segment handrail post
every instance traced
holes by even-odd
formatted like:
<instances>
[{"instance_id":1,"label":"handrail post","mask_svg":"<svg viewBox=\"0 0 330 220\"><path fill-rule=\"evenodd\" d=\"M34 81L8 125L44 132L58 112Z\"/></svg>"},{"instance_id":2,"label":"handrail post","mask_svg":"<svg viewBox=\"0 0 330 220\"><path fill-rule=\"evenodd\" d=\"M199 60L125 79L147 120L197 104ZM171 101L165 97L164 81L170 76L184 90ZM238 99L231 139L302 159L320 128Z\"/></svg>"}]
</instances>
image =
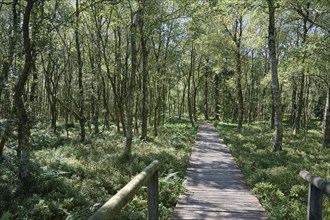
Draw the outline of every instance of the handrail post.
<instances>
[{"instance_id":1,"label":"handrail post","mask_svg":"<svg viewBox=\"0 0 330 220\"><path fill-rule=\"evenodd\" d=\"M327 181L307 171L302 170L304 171L300 171L299 175L305 180L309 183L308 199L307 218L309 220L321 220L322 218L322 212L323 194L330 196L330 182Z\"/></svg>"},{"instance_id":2,"label":"handrail post","mask_svg":"<svg viewBox=\"0 0 330 220\"><path fill-rule=\"evenodd\" d=\"M323 192L312 184L310 182L309 184L308 203L308 220L321 220L322 218L322 210L323 196Z\"/></svg>"},{"instance_id":3,"label":"handrail post","mask_svg":"<svg viewBox=\"0 0 330 220\"><path fill-rule=\"evenodd\" d=\"M148 220L158 220L159 216L158 209L158 169L151 177L148 181Z\"/></svg>"}]
</instances>

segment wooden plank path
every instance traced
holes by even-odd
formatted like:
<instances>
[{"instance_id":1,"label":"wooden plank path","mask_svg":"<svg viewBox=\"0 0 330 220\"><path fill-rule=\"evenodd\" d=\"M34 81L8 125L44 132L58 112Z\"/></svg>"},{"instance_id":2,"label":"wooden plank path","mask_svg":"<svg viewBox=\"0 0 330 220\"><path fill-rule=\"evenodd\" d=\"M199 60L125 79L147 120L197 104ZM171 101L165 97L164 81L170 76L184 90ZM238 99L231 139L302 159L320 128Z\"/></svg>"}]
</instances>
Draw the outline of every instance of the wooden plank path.
<instances>
[{"instance_id":1,"label":"wooden plank path","mask_svg":"<svg viewBox=\"0 0 330 220\"><path fill-rule=\"evenodd\" d=\"M175 208L172 220L195 219L193 220L202 219L267 219L264 209L255 196L250 190L244 181L243 176L227 147L220 138L216 130L212 125L205 123L201 123L197 134L196 141L185 177L186 187L186 192L180 196Z\"/></svg>"}]
</instances>

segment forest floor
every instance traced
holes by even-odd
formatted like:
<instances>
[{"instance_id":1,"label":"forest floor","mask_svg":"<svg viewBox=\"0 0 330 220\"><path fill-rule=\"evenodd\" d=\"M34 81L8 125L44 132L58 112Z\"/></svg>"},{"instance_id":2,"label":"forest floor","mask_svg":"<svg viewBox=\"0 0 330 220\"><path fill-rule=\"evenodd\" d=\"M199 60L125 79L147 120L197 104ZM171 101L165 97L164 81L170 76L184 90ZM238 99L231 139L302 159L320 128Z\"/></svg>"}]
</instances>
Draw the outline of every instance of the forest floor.
<instances>
[{"instance_id":1,"label":"forest floor","mask_svg":"<svg viewBox=\"0 0 330 220\"><path fill-rule=\"evenodd\" d=\"M308 183L299 176L300 170L306 170L326 179L330 179L330 149L322 147L321 124L315 120L314 123L305 135L303 129L299 135L292 135L292 131L287 125L284 128L283 151L275 153L272 150L273 130L269 128L268 122L254 124L249 126L245 125L241 132L236 131L237 124L221 123L216 124L217 129L227 145L243 173L245 180L254 192L265 209L270 219L306 219L307 207ZM325 196L323 206L323 219L330 219L330 207L329 198Z\"/></svg>"},{"instance_id":2,"label":"forest floor","mask_svg":"<svg viewBox=\"0 0 330 220\"><path fill-rule=\"evenodd\" d=\"M79 143L79 127L71 128L69 138L67 137L63 126L58 128L58 134L54 134L44 123L37 124L32 131L32 142L31 163L32 175L28 189L22 187L17 179L17 168L15 156L15 142L9 143L6 148L5 159L0 165L0 220L17 219L68 219L86 219L113 195L155 159L161 162L159 186L160 211L161 219L170 219L178 196L183 191L183 180L185 171L188 164L191 152L191 147L194 142L196 131L189 123L174 119L166 122L159 130L159 135L155 137L150 131L148 141L142 142L137 135L133 140L132 158L129 164L122 156L125 140L122 134L117 133L114 125L111 131L106 131L97 135L90 135L85 144ZM140 191L129 204L121 212L117 219L146 219L147 209L147 198L146 187L142 187Z\"/></svg>"},{"instance_id":3,"label":"forest floor","mask_svg":"<svg viewBox=\"0 0 330 220\"><path fill-rule=\"evenodd\" d=\"M159 131L159 135L155 137L150 131L148 142L142 142L137 135L133 141L133 151L131 163L127 162L122 156L125 140L122 134L117 134L115 126L110 130L97 135L90 134L85 144L79 143L79 127L71 128L69 137L66 136L64 126L59 126L58 134L53 134L49 127L42 123L36 124L32 130L32 143L31 162L32 176L29 188L22 188L17 178L17 168L15 152L16 141L9 142L6 147L5 158L0 165L0 220L19 219L85 219L91 214L149 164L156 159L161 160L160 181L160 211L161 219L170 219L178 196L183 192L183 178L190 158L191 148L195 140L196 129L192 128L190 123L175 119L167 121ZM308 132L294 135L288 125L284 127L283 151L276 153L272 153L273 130L269 128L269 122L262 122L244 126L241 132L237 131L236 124L224 123L214 123L220 135L224 140L242 171L246 181L266 210L269 219L306 219L308 184L298 175L301 170L306 170L326 179L330 179L330 150L323 147L321 141L321 123L313 121ZM143 187L138 194L120 214L117 219L146 219L146 187ZM325 219L330 219L330 205L328 197L324 197L323 215ZM13 133L13 138L18 134Z\"/></svg>"}]
</instances>

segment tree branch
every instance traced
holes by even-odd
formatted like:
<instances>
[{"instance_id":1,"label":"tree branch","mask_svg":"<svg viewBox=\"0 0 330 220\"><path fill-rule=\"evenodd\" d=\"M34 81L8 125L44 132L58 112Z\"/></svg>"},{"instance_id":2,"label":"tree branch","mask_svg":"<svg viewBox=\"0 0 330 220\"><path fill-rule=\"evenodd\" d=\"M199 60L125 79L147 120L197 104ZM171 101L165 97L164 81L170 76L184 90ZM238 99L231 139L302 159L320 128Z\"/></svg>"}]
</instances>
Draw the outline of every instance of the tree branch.
<instances>
[{"instance_id":1,"label":"tree branch","mask_svg":"<svg viewBox=\"0 0 330 220\"><path fill-rule=\"evenodd\" d=\"M309 22L322 29L329 33L330 33L330 29L329 29L323 25L319 23L315 20L313 20L308 16L308 12L306 15L302 9L295 5L291 4L291 5L296 12L306 20Z\"/></svg>"}]
</instances>

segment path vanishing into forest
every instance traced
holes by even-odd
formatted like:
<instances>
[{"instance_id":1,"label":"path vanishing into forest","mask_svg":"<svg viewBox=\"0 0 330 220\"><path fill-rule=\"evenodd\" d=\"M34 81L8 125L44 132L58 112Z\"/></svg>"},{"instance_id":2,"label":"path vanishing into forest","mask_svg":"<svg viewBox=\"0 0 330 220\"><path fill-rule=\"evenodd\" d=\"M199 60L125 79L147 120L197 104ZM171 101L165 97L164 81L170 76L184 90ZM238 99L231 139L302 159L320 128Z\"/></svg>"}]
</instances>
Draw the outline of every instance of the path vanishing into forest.
<instances>
[{"instance_id":1,"label":"path vanishing into forest","mask_svg":"<svg viewBox=\"0 0 330 220\"><path fill-rule=\"evenodd\" d=\"M172 220L195 219L267 219L264 209L254 194L250 190L244 181L243 176L234 159L230 153L228 148L220 138L214 127L210 124L205 123L201 123L197 134L196 141L187 170L185 178L186 184L186 189L184 194L180 196L177 202Z\"/></svg>"}]
</instances>

